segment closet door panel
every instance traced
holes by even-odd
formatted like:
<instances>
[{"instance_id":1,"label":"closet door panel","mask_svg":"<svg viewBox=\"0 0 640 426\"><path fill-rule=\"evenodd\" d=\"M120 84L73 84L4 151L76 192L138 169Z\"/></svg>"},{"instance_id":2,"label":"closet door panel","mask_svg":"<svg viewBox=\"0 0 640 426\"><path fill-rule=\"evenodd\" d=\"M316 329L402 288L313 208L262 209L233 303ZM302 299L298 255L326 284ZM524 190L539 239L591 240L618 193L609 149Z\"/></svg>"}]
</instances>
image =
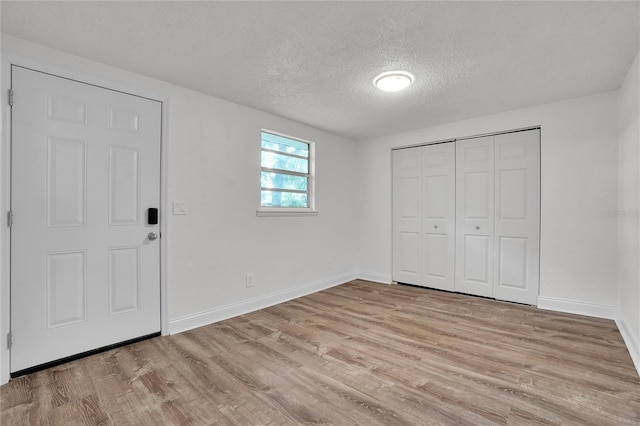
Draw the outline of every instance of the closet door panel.
<instances>
[{"instance_id":1,"label":"closet door panel","mask_svg":"<svg viewBox=\"0 0 640 426\"><path fill-rule=\"evenodd\" d=\"M422 166L421 147L392 151L393 165L393 243L393 280L398 282L421 285L421 270L422 246L421 242L422 222L422 206L420 200L422 190L421 171Z\"/></svg>"},{"instance_id":2,"label":"closet door panel","mask_svg":"<svg viewBox=\"0 0 640 426\"><path fill-rule=\"evenodd\" d=\"M494 297L493 280L494 246L494 136L456 141L456 202L455 291L465 293L489 297Z\"/></svg>"},{"instance_id":3,"label":"closet door panel","mask_svg":"<svg viewBox=\"0 0 640 426\"><path fill-rule=\"evenodd\" d=\"M422 242L423 246L422 259L422 286L451 291L454 291L455 227L455 143L443 143L422 147L422 175L423 183L422 187L423 231Z\"/></svg>"},{"instance_id":4,"label":"closet door panel","mask_svg":"<svg viewBox=\"0 0 640 426\"><path fill-rule=\"evenodd\" d=\"M484 285L490 282L490 267L489 262L492 248L490 243L492 239L488 236L482 235L473 235L467 234L464 238L464 279L473 284Z\"/></svg>"},{"instance_id":5,"label":"closet door panel","mask_svg":"<svg viewBox=\"0 0 640 426\"><path fill-rule=\"evenodd\" d=\"M496 178L495 183L496 205L495 232L495 297L499 299L535 305L537 301L539 282L539 240L540 208L540 142L539 129L498 135L495 138L495 160Z\"/></svg>"}]
</instances>

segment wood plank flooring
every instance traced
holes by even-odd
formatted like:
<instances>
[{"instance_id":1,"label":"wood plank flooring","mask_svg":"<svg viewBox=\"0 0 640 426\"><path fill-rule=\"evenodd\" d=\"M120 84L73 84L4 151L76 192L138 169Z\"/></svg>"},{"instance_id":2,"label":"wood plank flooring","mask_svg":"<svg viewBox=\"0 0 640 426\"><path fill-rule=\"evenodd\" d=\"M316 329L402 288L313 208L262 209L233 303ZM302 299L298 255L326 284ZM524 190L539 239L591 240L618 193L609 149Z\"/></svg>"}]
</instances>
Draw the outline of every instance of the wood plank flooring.
<instances>
[{"instance_id":1,"label":"wood plank flooring","mask_svg":"<svg viewBox=\"0 0 640 426\"><path fill-rule=\"evenodd\" d=\"M256 312L180 334L151 339L12 380L0 388L2 425L285 425L310 424L359 425L636 425L640 424L640 380L614 322L408 286L375 284L359 280Z\"/></svg>"}]
</instances>

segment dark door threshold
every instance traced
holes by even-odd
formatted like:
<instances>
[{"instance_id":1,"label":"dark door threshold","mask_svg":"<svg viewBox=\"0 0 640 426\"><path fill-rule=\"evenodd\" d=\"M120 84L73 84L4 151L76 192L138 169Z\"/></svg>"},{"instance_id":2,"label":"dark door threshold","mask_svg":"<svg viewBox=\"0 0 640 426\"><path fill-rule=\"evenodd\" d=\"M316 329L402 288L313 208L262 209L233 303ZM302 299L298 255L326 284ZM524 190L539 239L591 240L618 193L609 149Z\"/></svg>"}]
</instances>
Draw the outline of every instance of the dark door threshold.
<instances>
[{"instance_id":1,"label":"dark door threshold","mask_svg":"<svg viewBox=\"0 0 640 426\"><path fill-rule=\"evenodd\" d=\"M152 338L160 336L161 332L158 332L143 336L106 346L70 356L21 370L10 373L10 378L16 378L20 376L27 375L66 363L110 350L135 343Z\"/></svg>"}]
</instances>

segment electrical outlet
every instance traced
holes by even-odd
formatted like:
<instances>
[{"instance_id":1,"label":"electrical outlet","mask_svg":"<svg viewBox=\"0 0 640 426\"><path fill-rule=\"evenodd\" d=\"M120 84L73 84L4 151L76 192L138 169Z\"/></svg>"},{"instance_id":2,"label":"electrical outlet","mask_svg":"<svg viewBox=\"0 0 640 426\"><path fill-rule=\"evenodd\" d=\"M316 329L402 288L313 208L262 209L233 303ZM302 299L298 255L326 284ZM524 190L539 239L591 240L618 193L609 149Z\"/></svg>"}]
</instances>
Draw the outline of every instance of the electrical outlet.
<instances>
[{"instance_id":1,"label":"electrical outlet","mask_svg":"<svg viewBox=\"0 0 640 426\"><path fill-rule=\"evenodd\" d=\"M246 274L246 287L248 288L253 287L254 283L254 277L253 273L250 273Z\"/></svg>"}]
</instances>

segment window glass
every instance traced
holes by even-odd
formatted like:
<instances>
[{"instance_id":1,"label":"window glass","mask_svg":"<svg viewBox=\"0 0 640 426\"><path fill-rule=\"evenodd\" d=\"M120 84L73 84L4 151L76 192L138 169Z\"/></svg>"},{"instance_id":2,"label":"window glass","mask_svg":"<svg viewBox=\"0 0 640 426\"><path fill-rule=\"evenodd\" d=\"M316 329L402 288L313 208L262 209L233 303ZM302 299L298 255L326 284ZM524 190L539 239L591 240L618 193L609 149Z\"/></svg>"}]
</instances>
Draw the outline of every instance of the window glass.
<instances>
[{"instance_id":1,"label":"window glass","mask_svg":"<svg viewBox=\"0 0 640 426\"><path fill-rule=\"evenodd\" d=\"M303 208L308 207L308 197L306 193L294 193L275 191L261 190L261 205L264 207Z\"/></svg>"},{"instance_id":2,"label":"window glass","mask_svg":"<svg viewBox=\"0 0 640 426\"><path fill-rule=\"evenodd\" d=\"M307 192L307 184L308 178L301 176L290 175L278 173L263 172L261 174L261 184L262 188L277 189L286 189Z\"/></svg>"},{"instance_id":3,"label":"window glass","mask_svg":"<svg viewBox=\"0 0 640 426\"><path fill-rule=\"evenodd\" d=\"M310 163L311 159L311 143L265 131L261 131L261 207L286 208L311 208L312 197L310 179L312 180Z\"/></svg>"},{"instance_id":4,"label":"window glass","mask_svg":"<svg viewBox=\"0 0 640 426\"><path fill-rule=\"evenodd\" d=\"M262 167L302 173L308 173L308 159L276 154L272 152L263 151L261 159Z\"/></svg>"},{"instance_id":5,"label":"window glass","mask_svg":"<svg viewBox=\"0 0 640 426\"><path fill-rule=\"evenodd\" d=\"M305 157L309 157L309 144L286 137L262 131L262 149L269 149L286 153Z\"/></svg>"}]
</instances>

